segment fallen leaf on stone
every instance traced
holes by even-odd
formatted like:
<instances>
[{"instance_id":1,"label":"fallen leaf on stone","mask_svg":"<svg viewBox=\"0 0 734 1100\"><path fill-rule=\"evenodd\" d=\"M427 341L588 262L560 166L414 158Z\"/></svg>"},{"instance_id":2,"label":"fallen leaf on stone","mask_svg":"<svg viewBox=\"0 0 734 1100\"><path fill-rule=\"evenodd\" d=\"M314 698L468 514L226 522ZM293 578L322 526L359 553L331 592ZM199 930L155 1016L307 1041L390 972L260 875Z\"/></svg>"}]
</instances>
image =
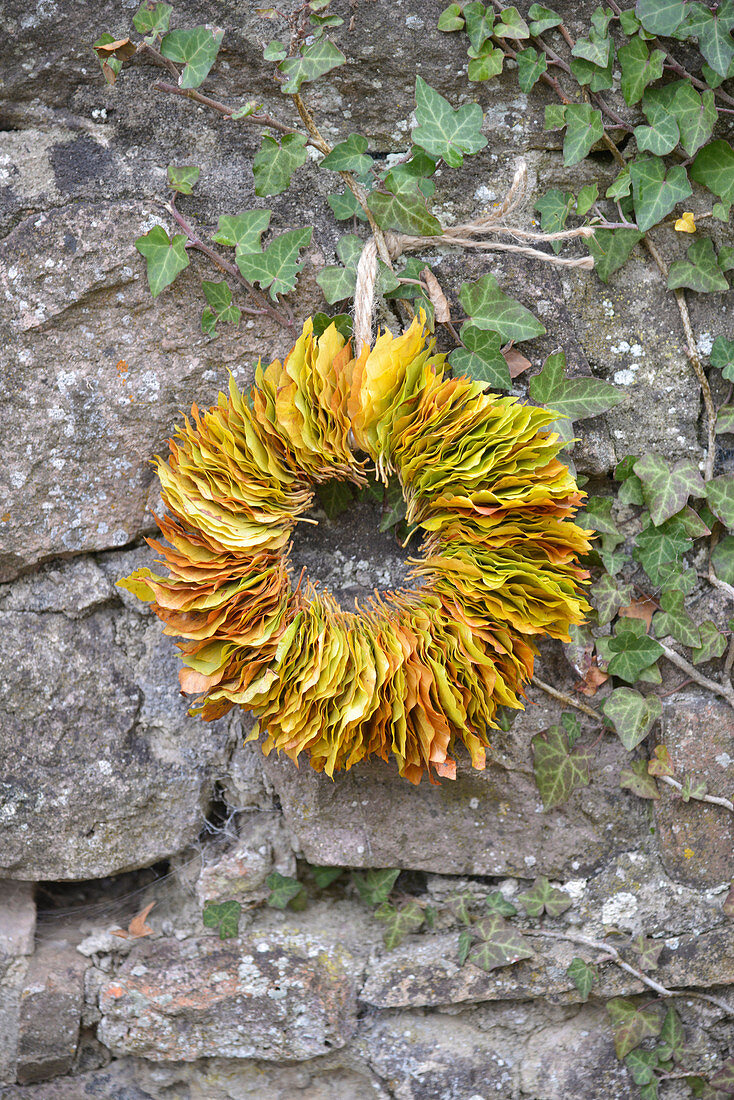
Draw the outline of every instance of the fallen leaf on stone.
<instances>
[{"instance_id":1,"label":"fallen leaf on stone","mask_svg":"<svg viewBox=\"0 0 734 1100\"><path fill-rule=\"evenodd\" d=\"M435 321L443 323L450 322L451 317L449 304L437 279L429 267L425 267L421 273L421 277L427 289L430 300L434 306L435 314Z\"/></svg>"},{"instance_id":2,"label":"fallen leaf on stone","mask_svg":"<svg viewBox=\"0 0 734 1100\"><path fill-rule=\"evenodd\" d=\"M655 601L651 597L643 596L639 599L633 599L630 604L619 609L618 615L622 617L639 619L645 622L646 626L646 630L649 630L654 613L659 609Z\"/></svg>"},{"instance_id":3,"label":"fallen leaf on stone","mask_svg":"<svg viewBox=\"0 0 734 1100\"><path fill-rule=\"evenodd\" d=\"M696 233L696 228L694 216L693 212L684 212L682 216L674 222L674 229L679 232L692 233Z\"/></svg>"},{"instance_id":4,"label":"fallen leaf on stone","mask_svg":"<svg viewBox=\"0 0 734 1100\"><path fill-rule=\"evenodd\" d=\"M95 51L101 60L114 57L125 60L135 54L136 47L129 38L125 38L107 43L94 46Z\"/></svg>"},{"instance_id":5,"label":"fallen leaf on stone","mask_svg":"<svg viewBox=\"0 0 734 1100\"><path fill-rule=\"evenodd\" d=\"M531 366L531 361L515 349L509 349L502 352L508 366L511 378L517 377Z\"/></svg>"},{"instance_id":6,"label":"fallen leaf on stone","mask_svg":"<svg viewBox=\"0 0 734 1100\"><path fill-rule=\"evenodd\" d=\"M585 675L575 686L575 689L588 697L595 695L598 690L609 678L609 674L598 667L595 657Z\"/></svg>"},{"instance_id":7,"label":"fallen leaf on stone","mask_svg":"<svg viewBox=\"0 0 734 1100\"><path fill-rule=\"evenodd\" d=\"M148 915L157 902L153 901L142 910L130 921L127 931L120 929L112 930L111 934L125 939L130 938L142 938L148 935L153 934L154 930L149 926L145 922Z\"/></svg>"}]
</instances>

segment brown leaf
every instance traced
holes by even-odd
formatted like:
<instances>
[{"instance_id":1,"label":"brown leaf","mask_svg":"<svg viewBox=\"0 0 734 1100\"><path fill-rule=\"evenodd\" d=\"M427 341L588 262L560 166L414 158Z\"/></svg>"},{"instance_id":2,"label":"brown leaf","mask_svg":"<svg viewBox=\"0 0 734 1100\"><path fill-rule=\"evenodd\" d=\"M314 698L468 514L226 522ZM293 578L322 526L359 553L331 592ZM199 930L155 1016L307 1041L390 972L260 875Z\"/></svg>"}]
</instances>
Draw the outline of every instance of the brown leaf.
<instances>
[{"instance_id":1,"label":"brown leaf","mask_svg":"<svg viewBox=\"0 0 734 1100\"><path fill-rule=\"evenodd\" d=\"M154 900L130 920L127 931L120 929L112 930L111 934L125 939L130 938L142 938L148 935L153 934L154 930L145 923L146 918L156 903Z\"/></svg>"},{"instance_id":2,"label":"brown leaf","mask_svg":"<svg viewBox=\"0 0 734 1100\"><path fill-rule=\"evenodd\" d=\"M621 607L618 612L618 616L640 619L646 623L646 630L649 631L653 615L659 608L658 603L651 597L643 595L641 598L632 600L630 604L625 607Z\"/></svg>"},{"instance_id":3,"label":"brown leaf","mask_svg":"<svg viewBox=\"0 0 734 1100\"><path fill-rule=\"evenodd\" d=\"M674 772L671 762L668 750L664 745L659 745L654 750L654 758L649 761L647 770L650 775L657 776L673 776Z\"/></svg>"},{"instance_id":4,"label":"brown leaf","mask_svg":"<svg viewBox=\"0 0 734 1100\"><path fill-rule=\"evenodd\" d=\"M450 322L451 318L449 303L445 296L437 279L429 267L425 267L421 273L422 279L426 286L429 297L435 309L435 321L442 323Z\"/></svg>"},{"instance_id":5,"label":"brown leaf","mask_svg":"<svg viewBox=\"0 0 734 1100\"><path fill-rule=\"evenodd\" d=\"M599 668L594 658L585 675L575 686L576 690L589 697L595 695L597 691L609 678L608 673Z\"/></svg>"},{"instance_id":6,"label":"brown leaf","mask_svg":"<svg viewBox=\"0 0 734 1100\"><path fill-rule=\"evenodd\" d=\"M437 764L435 766L435 770L438 775L452 780L456 780L456 763L452 760L448 760L443 763Z\"/></svg>"},{"instance_id":7,"label":"brown leaf","mask_svg":"<svg viewBox=\"0 0 734 1100\"><path fill-rule=\"evenodd\" d=\"M508 366L511 378L515 378L526 370L531 366L531 361L515 349L509 349L502 352Z\"/></svg>"},{"instance_id":8,"label":"brown leaf","mask_svg":"<svg viewBox=\"0 0 734 1100\"><path fill-rule=\"evenodd\" d=\"M94 49L101 61L112 57L116 57L123 61L136 54L136 45L128 38L124 38L107 44L94 46Z\"/></svg>"}]
</instances>

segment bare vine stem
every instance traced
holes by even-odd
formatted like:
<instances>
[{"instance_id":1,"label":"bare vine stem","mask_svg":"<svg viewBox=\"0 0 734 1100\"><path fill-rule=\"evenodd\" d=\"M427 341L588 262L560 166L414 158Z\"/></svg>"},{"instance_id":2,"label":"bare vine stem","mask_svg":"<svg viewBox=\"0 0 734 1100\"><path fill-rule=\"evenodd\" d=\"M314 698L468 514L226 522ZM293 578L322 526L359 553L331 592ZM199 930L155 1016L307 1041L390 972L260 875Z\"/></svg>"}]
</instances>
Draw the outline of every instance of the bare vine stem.
<instances>
[{"instance_id":1,"label":"bare vine stem","mask_svg":"<svg viewBox=\"0 0 734 1100\"><path fill-rule=\"evenodd\" d=\"M533 676L531 682L551 697L564 704L572 707L592 718L596 721L601 722L602 718L598 711L587 705L575 699L566 693L560 691L541 680L537 676Z\"/></svg>"},{"instance_id":2,"label":"bare vine stem","mask_svg":"<svg viewBox=\"0 0 734 1100\"><path fill-rule=\"evenodd\" d=\"M664 656L672 663L685 672L688 677L699 685L709 690L723 698L734 708L734 688L730 685L718 683L706 677L702 674L684 658L674 650L660 642Z\"/></svg>"},{"instance_id":3,"label":"bare vine stem","mask_svg":"<svg viewBox=\"0 0 734 1100\"><path fill-rule=\"evenodd\" d=\"M734 813L734 803L725 798L706 794L699 797L697 796L694 800L705 802L722 807ZM677 780L670 776L658 776L660 780L680 792L683 790L683 785Z\"/></svg>"}]
</instances>

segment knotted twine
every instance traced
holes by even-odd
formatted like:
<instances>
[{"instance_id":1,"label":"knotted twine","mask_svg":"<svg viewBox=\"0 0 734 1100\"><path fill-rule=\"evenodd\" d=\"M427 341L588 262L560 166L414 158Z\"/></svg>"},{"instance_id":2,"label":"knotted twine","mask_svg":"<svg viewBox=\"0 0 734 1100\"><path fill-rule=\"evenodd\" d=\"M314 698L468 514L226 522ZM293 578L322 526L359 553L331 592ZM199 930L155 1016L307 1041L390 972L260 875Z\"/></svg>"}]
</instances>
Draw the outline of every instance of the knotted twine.
<instances>
[{"instance_id":1,"label":"knotted twine","mask_svg":"<svg viewBox=\"0 0 734 1100\"><path fill-rule=\"evenodd\" d=\"M515 239L543 243L580 237L587 238L594 235L593 227L584 227L547 234L534 232L501 224L508 214L512 213L524 198L527 182L527 167L525 161L520 160L512 184L498 208L466 224L444 228L439 236L413 236L391 232L384 233L385 244L391 261L395 261L403 253L432 247L449 245L491 251L513 252L560 267L590 270L594 267L593 257L563 258L529 246L485 239L489 235L504 235ZM358 264L354 301L354 320L353 333L356 355L360 353L362 346L371 343L372 321L375 288L378 270L378 248L375 237L371 236L364 245Z\"/></svg>"}]
</instances>

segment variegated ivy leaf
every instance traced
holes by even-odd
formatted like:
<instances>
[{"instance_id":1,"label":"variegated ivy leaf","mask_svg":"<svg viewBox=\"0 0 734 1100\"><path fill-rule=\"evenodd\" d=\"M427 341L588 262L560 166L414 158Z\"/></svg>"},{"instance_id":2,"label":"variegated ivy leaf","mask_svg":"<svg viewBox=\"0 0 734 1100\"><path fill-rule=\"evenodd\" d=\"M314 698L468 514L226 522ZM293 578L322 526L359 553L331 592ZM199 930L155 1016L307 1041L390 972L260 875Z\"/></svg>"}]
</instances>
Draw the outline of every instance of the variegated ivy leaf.
<instances>
[{"instance_id":1,"label":"variegated ivy leaf","mask_svg":"<svg viewBox=\"0 0 734 1100\"><path fill-rule=\"evenodd\" d=\"M557 352L550 355L543 365L541 372L530 380L529 393L533 401L551 408L572 420L593 417L614 407L626 398L614 385L592 378L581 378L569 379L565 377L566 358L564 352Z\"/></svg>"},{"instance_id":2,"label":"variegated ivy leaf","mask_svg":"<svg viewBox=\"0 0 734 1100\"><path fill-rule=\"evenodd\" d=\"M211 70L219 50L224 34L224 30L206 25L188 29L178 28L166 34L161 41L160 50L162 56L170 60L185 65L178 82L182 89L198 88Z\"/></svg>"},{"instance_id":3,"label":"variegated ivy leaf","mask_svg":"<svg viewBox=\"0 0 734 1100\"><path fill-rule=\"evenodd\" d=\"M412 132L412 140L429 154L444 160L449 167L461 167L464 155L476 153L487 145L487 140L481 132L483 113L481 107L476 103L465 104L454 110L447 100L427 84L422 77L416 76L416 113L417 125Z\"/></svg>"},{"instance_id":4,"label":"variegated ivy leaf","mask_svg":"<svg viewBox=\"0 0 734 1100\"><path fill-rule=\"evenodd\" d=\"M493 33L494 21L493 13L483 3L474 1L463 5L463 17L465 21L465 29L470 42L469 57L478 57L484 46Z\"/></svg>"},{"instance_id":5,"label":"variegated ivy leaf","mask_svg":"<svg viewBox=\"0 0 734 1100\"><path fill-rule=\"evenodd\" d=\"M534 48L530 47L517 52L516 58L518 69L518 82L521 90L527 95L547 69L547 62L545 53L539 54Z\"/></svg>"},{"instance_id":6,"label":"variegated ivy leaf","mask_svg":"<svg viewBox=\"0 0 734 1100\"><path fill-rule=\"evenodd\" d=\"M263 252L243 253L238 249L236 255L236 262L244 278L256 283L263 289L269 289L270 297L275 300L279 294L286 294L294 289L297 275L301 271L302 264L298 257L299 251L310 243L313 228L309 226L302 229L289 230L273 240Z\"/></svg>"},{"instance_id":7,"label":"variegated ivy leaf","mask_svg":"<svg viewBox=\"0 0 734 1100\"><path fill-rule=\"evenodd\" d=\"M566 802L576 788L589 785L590 752L584 747L576 747L570 750L567 736L562 727L553 725L546 731L535 736L532 740L534 774L536 783L546 811Z\"/></svg>"},{"instance_id":8,"label":"variegated ivy leaf","mask_svg":"<svg viewBox=\"0 0 734 1100\"><path fill-rule=\"evenodd\" d=\"M463 29L464 25L464 19L462 12L461 5L457 3L450 3L441 13L437 25L437 30L445 32L451 32Z\"/></svg>"},{"instance_id":9,"label":"variegated ivy leaf","mask_svg":"<svg viewBox=\"0 0 734 1100\"><path fill-rule=\"evenodd\" d=\"M691 775L685 775L681 788L681 797L684 802L688 802L692 799L697 800L702 800L705 796L708 789L706 781L698 777Z\"/></svg>"},{"instance_id":10,"label":"variegated ivy leaf","mask_svg":"<svg viewBox=\"0 0 734 1100\"><path fill-rule=\"evenodd\" d=\"M169 26L170 16L173 10L171 5L164 3L155 3L144 0L133 18L133 25L138 32L145 36L145 40L148 45L152 45L158 35L166 34Z\"/></svg>"},{"instance_id":11,"label":"variegated ivy leaf","mask_svg":"<svg viewBox=\"0 0 734 1100\"><path fill-rule=\"evenodd\" d=\"M718 336L715 340L711 348L710 359L711 365L717 369L721 370L723 378L734 383L734 340L728 338L724 336Z\"/></svg>"},{"instance_id":12,"label":"variegated ivy leaf","mask_svg":"<svg viewBox=\"0 0 734 1100\"><path fill-rule=\"evenodd\" d=\"M218 220L217 232L213 236L213 240L220 244L231 247L237 247L243 252L251 252L261 250L261 234L268 228L272 211L264 209L257 209L244 212L235 216L221 215Z\"/></svg>"},{"instance_id":13,"label":"variegated ivy leaf","mask_svg":"<svg viewBox=\"0 0 734 1100\"><path fill-rule=\"evenodd\" d=\"M662 1061L679 1060L683 1050L685 1037L681 1020L675 1008L671 1007L667 1011L659 1037L658 1051Z\"/></svg>"},{"instance_id":14,"label":"variegated ivy leaf","mask_svg":"<svg viewBox=\"0 0 734 1100\"><path fill-rule=\"evenodd\" d=\"M184 234L177 234L171 239L161 226L156 225L146 234L136 239L135 247L147 260L147 277L152 296L155 297L175 280L178 274L189 265L189 258L185 248L186 238Z\"/></svg>"},{"instance_id":15,"label":"variegated ivy leaf","mask_svg":"<svg viewBox=\"0 0 734 1100\"><path fill-rule=\"evenodd\" d=\"M566 974L571 980L581 996L582 1003L587 1001L597 975L595 969L579 957L574 957L566 970Z\"/></svg>"},{"instance_id":16,"label":"variegated ivy leaf","mask_svg":"<svg viewBox=\"0 0 734 1100\"><path fill-rule=\"evenodd\" d=\"M654 750L652 757L648 763L647 768L648 772L651 776L662 777L673 777L674 771L668 750L665 745L657 745Z\"/></svg>"},{"instance_id":17,"label":"variegated ivy leaf","mask_svg":"<svg viewBox=\"0 0 734 1100\"><path fill-rule=\"evenodd\" d=\"M694 648L701 644L701 637L699 628L684 608L684 594L679 591L665 591L661 597L661 605L663 610L655 615L653 619L653 627L657 636L662 637L670 635L683 644Z\"/></svg>"},{"instance_id":18,"label":"variegated ivy leaf","mask_svg":"<svg viewBox=\"0 0 734 1100\"><path fill-rule=\"evenodd\" d=\"M642 101L642 108L647 120L648 124L635 127L635 138L640 152L648 151L657 156L662 156L671 152L676 146L680 139L680 130L675 116L671 112L668 105L659 97L653 96L653 90L645 92Z\"/></svg>"},{"instance_id":19,"label":"variegated ivy leaf","mask_svg":"<svg viewBox=\"0 0 734 1100\"><path fill-rule=\"evenodd\" d=\"M485 905L488 911L499 915L502 917L511 917L517 915L517 910L515 906L505 898L500 890L490 892L485 898Z\"/></svg>"},{"instance_id":20,"label":"variegated ivy leaf","mask_svg":"<svg viewBox=\"0 0 734 1100\"><path fill-rule=\"evenodd\" d=\"M452 895L447 898L447 906L456 919L461 923L468 926L471 924L471 908L475 900L473 894L468 891Z\"/></svg>"},{"instance_id":21,"label":"variegated ivy leaf","mask_svg":"<svg viewBox=\"0 0 734 1100\"><path fill-rule=\"evenodd\" d=\"M640 1085L640 1094L641 1100L656 1100L659 1094L655 1070L658 1066L658 1051L652 1050L634 1049L624 1058L624 1062L635 1084Z\"/></svg>"},{"instance_id":22,"label":"variegated ivy leaf","mask_svg":"<svg viewBox=\"0 0 734 1100\"><path fill-rule=\"evenodd\" d=\"M342 867L311 865L310 870L316 884L319 889L325 889L343 874L346 869ZM327 485L332 483L326 483Z\"/></svg>"},{"instance_id":23,"label":"variegated ivy leaf","mask_svg":"<svg viewBox=\"0 0 734 1100\"><path fill-rule=\"evenodd\" d=\"M199 178L200 170L199 166L179 166L169 165L167 171L168 183L172 190L181 194L191 194L193 186Z\"/></svg>"},{"instance_id":24,"label":"variegated ivy leaf","mask_svg":"<svg viewBox=\"0 0 734 1100\"><path fill-rule=\"evenodd\" d=\"M683 21L686 11L686 5L685 0L637 0L635 7L635 14L646 30L656 35L669 36L673 34Z\"/></svg>"},{"instance_id":25,"label":"variegated ivy leaf","mask_svg":"<svg viewBox=\"0 0 734 1100\"><path fill-rule=\"evenodd\" d=\"M562 17L554 11L539 4L535 3L529 8L528 17L531 21L529 28L531 35L536 36L541 34L545 31L562 24Z\"/></svg>"},{"instance_id":26,"label":"variegated ivy leaf","mask_svg":"<svg viewBox=\"0 0 734 1100\"><path fill-rule=\"evenodd\" d=\"M653 724L662 715L662 704L656 695L643 696L638 692L630 688L618 688L604 701L602 708L605 716L612 722L621 742L628 751L632 751L647 735Z\"/></svg>"},{"instance_id":27,"label":"variegated ivy leaf","mask_svg":"<svg viewBox=\"0 0 734 1100\"><path fill-rule=\"evenodd\" d=\"M572 906L572 900L566 892L551 885L545 876L539 876L530 890L518 895L518 899L523 905L528 915L532 917L540 917L544 912L553 918L560 915Z\"/></svg>"},{"instance_id":28,"label":"variegated ivy leaf","mask_svg":"<svg viewBox=\"0 0 734 1100\"><path fill-rule=\"evenodd\" d=\"M462 306L471 319L471 324L479 328L496 332L504 340L513 340L517 342L534 338L544 334L546 329L522 304L501 291L494 276L488 274L471 283L464 283L461 288L459 298Z\"/></svg>"},{"instance_id":29,"label":"variegated ivy leaf","mask_svg":"<svg viewBox=\"0 0 734 1100\"><path fill-rule=\"evenodd\" d=\"M654 970L658 968L658 959L665 945L663 941L650 939L641 933L631 942L630 946L637 955L637 965L644 971Z\"/></svg>"},{"instance_id":30,"label":"variegated ivy leaf","mask_svg":"<svg viewBox=\"0 0 734 1100\"><path fill-rule=\"evenodd\" d=\"M235 900L229 900L221 903L208 902L203 910L202 919L204 926L218 929L220 938L224 940L238 936L239 924L242 907L240 903Z\"/></svg>"},{"instance_id":31,"label":"variegated ivy leaf","mask_svg":"<svg viewBox=\"0 0 734 1100\"><path fill-rule=\"evenodd\" d=\"M683 555L692 549L692 540L688 535L682 522L677 514L656 527L651 522L638 534L633 557L640 563L655 586L662 586L674 572L683 577L682 562Z\"/></svg>"},{"instance_id":32,"label":"variegated ivy leaf","mask_svg":"<svg viewBox=\"0 0 734 1100\"><path fill-rule=\"evenodd\" d=\"M729 289L729 283L722 271L711 239L706 237L693 242L687 250L686 259L674 261L669 268L668 289L674 289L685 287L701 293L726 293Z\"/></svg>"},{"instance_id":33,"label":"variegated ivy leaf","mask_svg":"<svg viewBox=\"0 0 734 1100\"><path fill-rule=\"evenodd\" d=\"M722 200L727 219L729 208L734 201L734 148L724 140L718 138L700 150L690 168L690 176L693 181L703 185Z\"/></svg>"},{"instance_id":34,"label":"variegated ivy leaf","mask_svg":"<svg viewBox=\"0 0 734 1100\"><path fill-rule=\"evenodd\" d=\"M356 133L351 133L346 140L337 144L327 156L321 161L321 167L334 171L344 171L362 175L370 170L374 160L366 153L368 143L365 137Z\"/></svg>"},{"instance_id":35,"label":"variegated ivy leaf","mask_svg":"<svg viewBox=\"0 0 734 1100\"><path fill-rule=\"evenodd\" d=\"M465 324L461 330L462 347L454 349L448 358L455 375L465 374L475 380L485 382L490 388L498 390L509 390L512 384L507 362L501 352L501 338L497 333L486 331L472 324Z\"/></svg>"},{"instance_id":36,"label":"variegated ivy leaf","mask_svg":"<svg viewBox=\"0 0 734 1100\"><path fill-rule=\"evenodd\" d=\"M626 606L632 597L632 590L631 585L618 585L614 578L606 572L591 588L591 596L593 605L596 611L599 624L604 625L613 619L620 607Z\"/></svg>"},{"instance_id":37,"label":"variegated ivy leaf","mask_svg":"<svg viewBox=\"0 0 734 1100\"><path fill-rule=\"evenodd\" d=\"M614 230L596 229L593 237L586 239L586 245L594 260L596 274L602 282L607 283L611 275L621 267L626 262L635 246L643 238L643 233L635 229L621 228Z\"/></svg>"},{"instance_id":38,"label":"variegated ivy leaf","mask_svg":"<svg viewBox=\"0 0 734 1100\"><path fill-rule=\"evenodd\" d=\"M720 539L714 548L711 554L711 560L714 566L717 576L722 580L729 584L734 585L734 536L727 535Z\"/></svg>"},{"instance_id":39,"label":"variegated ivy leaf","mask_svg":"<svg viewBox=\"0 0 734 1100\"><path fill-rule=\"evenodd\" d=\"M470 60L467 69L467 74L470 81L479 82L488 80L500 74L503 68L505 55L501 49L493 46L488 40L481 48L476 57Z\"/></svg>"},{"instance_id":40,"label":"variegated ivy leaf","mask_svg":"<svg viewBox=\"0 0 734 1100\"><path fill-rule=\"evenodd\" d=\"M630 165L630 174L638 229L644 233L666 217L678 203L689 197L693 193L686 175L685 168L679 165L673 166L666 172L665 164L660 158L643 155L636 158Z\"/></svg>"},{"instance_id":41,"label":"variegated ivy leaf","mask_svg":"<svg viewBox=\"0 0 734 1100\"><path fill-rule=\"evenodd\" d=\"M412 899L404 904L398 909L386 902L376 910L375 917L387 924L383 939L384 944L387 950L393 950L402 943L406 935L418 931L424 922L425 916L424 910L416 900Z\"/></svg>"},{"instance_id":42,"label":"variegated ivy leaf","mask_svg":"<svg viewBox=\"0 0 734 1100\"><path fill-rule=\"evenodd\" d=\"M727 643L725 635L721 634L712 620L706 620L699 625L700 644L693 648L693 662L695 666L717 658L721 656L725 650Z\"/></svg>"},{"instance_id":43,"label":"variegated ivy leaf","mask_svg":"<svg viewBox=\"0 0 734 1100\"><path fill-rule=\"evenodd\" d=\"M301 48L300 53L279 62L278 69L287 78L281 86L281 92L292 95L299 92L302 84L314 81L335 68L346 63L346 57L328 38L321 36Z\"/></svg>"},{"instance_id":44,"label":"variegated ivy leaf","mask_svg":"<svg viewBox=\"0 0 734 1100\"><path fill-rule=\"evenodd\" d=\"M632 1002L621 998L615 998L607 1002L606 1008L614 1031L615 1050L619 1060L623 1059L647 1037L659 1035L662 1023L657 1007L639 1008Z\"/></svg>"},{"instance_id":45,"label":"variegated ivy leaf","mask_svg":"<svg viewBox=\"0 0 734 1100\"><path fill-rule=\"evenodd\" d=\"M702 498L706 493L706 487L695 463L689 459L681 459L671 468L661 456L656 454L647 454L634 462L634 472L640 478L644 499L650 510L650 515L654 524L658 526L684 508L690 495Z\"/></svg>"},{"instance_id":46,"label":"variegated ivy leaf","mask_svg":"<svg viewBox=\"0 0 734 1100\"><path fill-rule=\"evenodd\" d=\"M285 134L280 141L266 134L262 138L260 148L253 161L253 171L255 179L255 194L261 197L271 195L280 194L289 188L294 172L307 161L306 143L306 136L299 134Z\"/></svg>"},{"instance_id":47,"label":"variegated ivy leaf","mask_svg":"<svg viewBox=\"0 0 734 1100\"><path fill-rule=\"evenodd\" d=\"M586 157L595 143L603 138L603 125L601 111L586 103L580 104L569 104L565 108L566 133L563 148L563 155L564 165L568 167L578 163Z\"/></svg>"},{"instance_id":48,"label":"variegated ivy leaf","mask_svg":"<svg viewBox=\"0 0 734 1100\"><path fill-rule=\"evenodd\" d=\"M219 322L231 323L237 325L241 318L241 309L232 301L232 293L225 281L216 282L203 280L202 286L208 305L202 316L202 331L213 338L217 337L216 326Z\"/></svg>"},{"instance_id":49,"label":"variegated ivy leaf","mask_svg":"<svg viewBox=\"0 0 734 1100\"><path fill-rule=\"evenodd\" d=\"M565 227L566 221L574 206L574 195L569 192L563 192L554 188L547 192L535 202L535 209L541 214L541 227L543 232L551 234L562 231ZM551 246L554 252L558 253L563 245L563 241L552 241Z\"/></svg>"},{"instance_id":50,"label":"variegated ivy leaf","mask_svg":"<svg viewBox=\"0 0 734 1100\"><path fill-rule=\"evenodd\" d=\"M386 901L400 873L400 868L369 869L365 874L352 873L352 880L363 900L369 905L378 906Z\"/></svg>"},{"instance_id":51,"label":"variegated ivy leaf","mask_svg":"<svg viewBox=\"0 0 734 1100\"><path fill-rule=\"evenodd\" d=\"M635 36L617 51L621 69L621 89L628 106L636 103L641 99L645 89L648 85L661 78L663 74L664 51L657 49L650 52L646 44L639 36Z\"/></svg>"},{"instance_id":52,"label":"variegated ivy leaf","mask_svg":"<svg viewBox=\"0 0 734 1100\"><path fill-rule=\"evenodd\" d=\"M581 217L585 216L597 200L599 192L598 183L584 185L580 190L576 202L576 212L577 216Z\"/></svg>"},{"instance_id":53,"label":"variegated ivy leaf","mask_svg":"<svg viewBox=\"0 0 734 1100\"><path fill-rule=\"evenodd\" d=\"M734 27L734 6L730 3L721 3L713 12L702 4L691 5L693 9L689 17L687 28L690 34L697 36L699 49L710 67L722 77L726 77L734 57L734 42L729 34Z\"/></svg>"},{"instance_id":54,"label":"variegated ivy leaf","mask_svg":"<svg viewBox=\"0 0 734 1100\"><path fill-rule=\"evenodd\" d=\"M641 760L634 762L627 767L623 768L620 774L620 788L627 789L639 797L651 800L660 800L660 795L655 778L648 773L647 761Z\"/></svg>"},{"instance_id":55,"label":"variegated ivy leaf","mask_svg":"<svg viewBox=\"0 0 734 1100\"><path fill-rule=\"evenodd\" d=\"M416 184L413 190L402 189L395 193L386 188L382 190L374 190L369 194L368 205L379 226L385 229L394 229L410 235L423 236L436 236L442 234L442 227L437 218L428 210L425 196Z\"/></svg>"},{"instance_id":56,"label":"variegated ivy leaf","mask_svg":"<svg viewBox=\"0 0 734 1100\"><path fill-rule=\"evenodd\" d=\"M634 619L619 619L617 626L617 633L608 641L609 649L614 655L608 664L608 672L630 683L635 683L643 671L656 662L663 652L662 646L654 639L646 635L644 621Z\"/></svg>"},{"instance_id":57,"label":"variegated ivy leaf","mask_svg":"<svg viewBox=\"0 0 734 1100\"><path fill-rule=\"evenodd\" d=\"M606 32L606 28L591 26L588 38L578 38L572 49L572 56L585 60L599 68L607 68L613 46L610 36Z\"/></svg>"},{"instance_id":58,"label":"variegated ivy leaf","mask_svg":"<svg viewBox=\"0 0 734 1100\"><path fill-rule=\"evenodd\" d=\"M266 884L271 892L265 902L270 907L283 910L303 892L303 885L296 879L273 871L266 879Z\"/></svg>"},{"instance_id":59,"label":"variegated ivy leaf","mask_svg":"<svg viewBox=\"0 0 734 1100\"><path fill-rule=\"evenodd\" d=\"M473 927L473 932L483 940L473 948L469 955L469 961L487 972L500 967L510 965L523 959L532 957L535 953L522 935L497 914L491 914L476 923Z\"/></svg>"},{"instance_id":60,"label":"variegated ivy leaf","mask_svg":"<svg viewBox=\"0 0 734 1100\"><path fill-rule=\"evenodd\" d=\"M527 39L530 35L528 26L516 7L512 6L500 10L499 21L495 24L493 34L497 37L501 38L505 37L517 40Z\"/></svg>"},{"instance_id":61,"label":"variegated ivy leaf","mask_svg":"<svg viewBox=\"0 0 734 1100\"><path fill-rule=\"evenodd\" d=\"M709 481L706 486L708 505L716 517L730 530L734 531L734 475L721 475Z\"/></svg>"}]
</instances>

